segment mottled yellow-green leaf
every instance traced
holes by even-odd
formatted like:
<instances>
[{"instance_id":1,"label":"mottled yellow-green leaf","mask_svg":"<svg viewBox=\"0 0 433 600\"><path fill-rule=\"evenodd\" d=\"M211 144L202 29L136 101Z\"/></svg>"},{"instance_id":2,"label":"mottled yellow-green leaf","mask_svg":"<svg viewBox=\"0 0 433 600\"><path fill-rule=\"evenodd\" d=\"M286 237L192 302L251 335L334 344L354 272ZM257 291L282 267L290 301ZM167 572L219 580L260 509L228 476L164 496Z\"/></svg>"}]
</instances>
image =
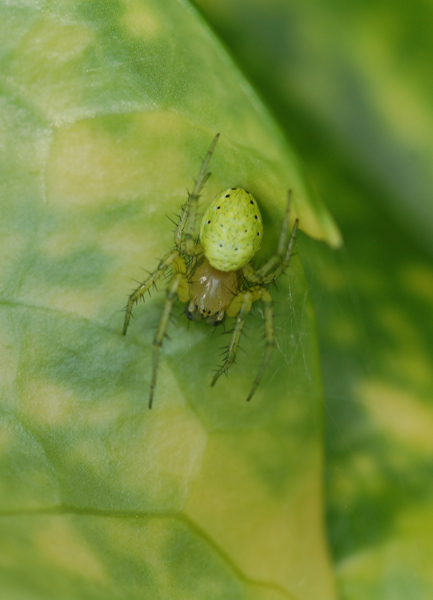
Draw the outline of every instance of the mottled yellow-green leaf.
<instances>
[{"instance_id":1,"label":"mottled yellow-green leaf","mask_svg":"<svg viewBox=\"0 0 433 600\"><path fill-rule=\"evenodd\" d=\"M256 263L273 253L289 188L293 189L293 208L304 232L338 245L339 233L322 204L311 199L293 153L276 124L201 17L186 1L63 1L0 4L0 129L1 133L0 312L0 598L7 600L167 599L202 600L332 600L335 596L323 521L321 384L314 315L299 256L295 255L289 274L272 293L275 299L277 351L252 402L245 401L264 352L261 310L252 313L237 360L228 379L209 386L219 353L228 338L203 323L188 324L178 304L164 344L153 410L147 409L152 357L152 341L164 301L163 287L136 310L127 337L122 337L123 306L132 287L173 245L172 227L166 216L178 213L215 133L222 133L210 167L213 173L203 193L201 208L221 189L239 185L253 192L264 216L264 243Z\"/></svg>"},{"instance_id":2,"label":"mottled yellow-green leaf","mask_svg":"<svg viewBox=\"0 0 433 600\"><path fill-rule=\"evenodd\" d=\"M349 2L282 0L222 0L218 3L196 0L300 148L311 179L338 221L346 246L339 256L316 244L301 245L300 252L311 288L318 321L325 392L328 527L341 599L348 600L430 600L433 596L432 512L433 436L433 294L432 241L433 105L431 67L433 60L431 3L381 0L374 2Z\"/></svg>"}]
</instances>

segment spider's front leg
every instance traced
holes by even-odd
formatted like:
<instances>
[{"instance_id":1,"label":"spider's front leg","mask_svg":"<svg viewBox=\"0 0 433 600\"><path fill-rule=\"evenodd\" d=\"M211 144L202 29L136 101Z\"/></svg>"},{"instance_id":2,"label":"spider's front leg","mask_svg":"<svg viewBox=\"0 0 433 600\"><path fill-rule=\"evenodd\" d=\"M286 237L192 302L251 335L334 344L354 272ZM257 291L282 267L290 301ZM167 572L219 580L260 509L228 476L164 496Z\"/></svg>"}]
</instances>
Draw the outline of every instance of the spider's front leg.
<instances>
[{"instance_id":1,"label":"spider's front leg","mask_svg":"<svg viewBox=\"0 0 433 600\"><path fill-rule=\"evenodd\" d=\"M166 298L155 337L153 343L153 356L152 377L149 398L149 407L151 409L157 380L157 374L159 362L160 351L166 332L176 298L177 297L183 302L187 302L190 296L189 289L189 283L186 272L186 264L183 257L180 255L173 265L173 277L168 286Z\"/></svg>"},{"instance_id":2,"label":"spider's front leg","mask_svg":"<svg viewBox=\"0 0 433 600\"><path fill-rule=\"evenodd\" d=\"M264 310L266 348L264 356L258 372L246 401L251 400L262 378L271 357L275 343L275 338L273 317L272 298L268 290L262 286L255 286L243 292L242 292L235 297L226 312L227 316L236 316L236 320L228 350L227 356L224 362L215 375L210 386L214 386L219 377L228 370L235 360L237 349L239 345L240 338L245 319L251 310L253 303L258 300L261 300Z\"/></svg>"},{"instance_id":3,"label":"spider's front leg","mask_svg":"<svg viewBox=\"0 0 433 600\"><path fill-rule=\"evenodd\" d=\"M157 269L153 272L133 291L129 297L125 311L126 311L123 329L123 335L127 335L126 334L132 313L132 309L135 303L139 301L147 291L149 291L152 287L175 261L181 258L179 251L175 248L163 257L160 262Z\"/></svg>"},{"instance_id":4,"label":"spider's front leg","mask_svg":"<svg viewBox=\"0 0 433 600\"><path fill-rule=\"evenodd\" d=\"M212 388L221 375L227 371L234 362L239 344L241 334L245 321L246 317L250 311L253 303L253 294L248 290L237 295L231 303L226 312L227 316L236 316L236 320L228 349L226 358L223 364L218 370L212 380L211 384Z\"/></svg>"},{"instance_id":5,"label":"spider's front leg","mask_svg":"<svg viewBox=\"0 0 433 600\"><path fill-rule=\"evenodd\" d=\"M275 335L273 315L273 303L271 294L265 287L257 286L253 288L256 300L260 299L263 306L266 347L259 370L256 376L249 394L246 401L250 401L254 394L263 376L272 355L275 345Z\"/></svg>"}]
</instances>

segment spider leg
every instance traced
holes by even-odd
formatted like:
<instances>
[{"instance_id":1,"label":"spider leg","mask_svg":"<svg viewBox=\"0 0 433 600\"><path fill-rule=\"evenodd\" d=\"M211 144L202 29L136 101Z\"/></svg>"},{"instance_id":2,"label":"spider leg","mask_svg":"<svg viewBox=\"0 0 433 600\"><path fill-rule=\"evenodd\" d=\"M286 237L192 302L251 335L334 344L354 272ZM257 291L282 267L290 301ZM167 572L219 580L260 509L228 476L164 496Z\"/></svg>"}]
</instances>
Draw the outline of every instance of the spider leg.
<instances>
[{"instance_id":1,"label":"spider leg","mask_svg":"<svg viewBox=\"0 0 433 600\"><path fill-rule=\"evenodd\" d=\"M272 297L266 287L257 285L244 292L241 293L236 296L226 311L228 316L237 316L237 318L228 350L228 353L225 361L213 378L211 385L213 386L221 375L227 371L234 361L239 343L241 333L246 317L250 311L254 302L261 300L264 311L264 319L266 346L264 355L260 366L246 401L250 401L261 381L272 355L275 345L275 335L273 315L273 304Z\"/></svg>"},{"instance_id":2,"label":"spider leg","mask_svg":"<svg viewBox=\"0 0 433 600\"><path fill-rule=\"evenodd\" d=\"M214 386L220 376L226 372L231 366L235 360L236 354L239 344L241 334L245 321L245 319L251 309L253 301L253 295L250 290L238 295L232 303L234 307L233 311L226 313L230 316L236 316L236 320L228 349L226 358L223 364L218 370L212 379L211 386Z\"/></svg>"},{"instance_id":3,"label":"spider leg","mask_svg":"<svg viewBox=\"0 0 433 600\"><path fill-rule=\"evenodd\" d=\"M161 260L156 270L149 274L149 276L133 291L129 297L125 311L126 311L123 329L123 335L126 335L132 312L132 309L135 303L148 291L176 260L181 258L177 249L174 249L164 256Z\"/></svg>"},{"instance_id":4,"label":"spider leg","mask_svg":"<svg viewBox=\"0 0 433 600\"><path fill-rule=\"evenodd\" d=\"M279 276L289 265L296 236L299 220L295 219L290 236L288 239L291 199L291 190L288 191L288 200L279 240L278 248L275 254L269 258L267 262L261 267L258 270L254 271L250 263L243 268L243 273L248 282L252 283L269 284L276 280Z\"/></svg>"},{"instance_id":5,"label":"spider leg","mask_svg":"<svg viewBox=\"0 0 433 600\"><path fill-rule=\"evenodd\" d=\"M263 305L264 315L264 322L266 346L265 350L259 370L254 380L252 387L246 401L250 401L261 381L272 355L275 345L275 332L274 327L272 299L271 295L267 289L263 287L256 290L256 294L260 294L260 299Z\"/></svg>"},{"instance_id":6,"label":"spider leg","mask_svg":"<svg viewBox=\"0 0 433 600\"><path fill-rule=\"evenodd\" d=\"M153 399L157 380L157 374L159 362L160 350L165 336L175 302L178 295L182 301L182 291L188 283L185 273L179 270L174 275L167 289L167 294L155 337L153 343L153 358L152 375L149 398L149 409L152 408Z\"/></svg>"},{"instance_id":7,"label":"spider leg","mask_svg":"<svg viewBox=\"0 0 433 600\"><path fill-rule=\"evenodd\" d=\"M192 256L195 254L196 237L195 232L196 219L199 195L202 189L210 175L207 171L210 161L220 134L218 133L213 140L203 162L193 190L189 195L187 201L183 207L178 225L175 232L175 240L176 246L183 249L187 255ZM184 238L182 243L183 234Z\"/></svg>"}]
</instances>

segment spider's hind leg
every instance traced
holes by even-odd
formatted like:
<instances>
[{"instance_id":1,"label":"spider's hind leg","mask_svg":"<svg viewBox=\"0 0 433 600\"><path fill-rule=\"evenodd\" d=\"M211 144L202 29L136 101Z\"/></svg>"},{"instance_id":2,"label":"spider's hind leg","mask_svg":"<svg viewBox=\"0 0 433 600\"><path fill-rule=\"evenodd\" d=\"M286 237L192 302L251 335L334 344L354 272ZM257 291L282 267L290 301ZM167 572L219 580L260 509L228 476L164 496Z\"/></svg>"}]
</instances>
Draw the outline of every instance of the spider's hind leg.
<instances>
[{"instance_id":1,"label":"spider's hind leg","mask_svg":"<svg viewBox=\"0 0 433 600\"><path fill-rule=\"evenodd\" d=\"M291 201L291 191L289 190L287 204L280 235L277 251L268 259L264 265L257 270L253 269L250 263L243 267L242 271L245 278L249 283L255 283L263 285L267 285L274 282L289 266L293 251L294 244L298 227L299 220L295 219L289 238L289 228Z\"/></svg>"},{"instance_id":2,"label":"spider's hind leg","mask_svg":"<svg viewBox=\"0 0 433 600\"><path fill-rule=\"evenodd\" d=\"M196 222L197 210L200 193L203 187L211 174L207 170L220 134L218 133L214 138L204 159L197 179L193 191L189 194L188 199L182 209L179 222L175 234L175 240L176 246L183 249L187 255L191 256L195 254Z\"/></svg>"}]
</instances>

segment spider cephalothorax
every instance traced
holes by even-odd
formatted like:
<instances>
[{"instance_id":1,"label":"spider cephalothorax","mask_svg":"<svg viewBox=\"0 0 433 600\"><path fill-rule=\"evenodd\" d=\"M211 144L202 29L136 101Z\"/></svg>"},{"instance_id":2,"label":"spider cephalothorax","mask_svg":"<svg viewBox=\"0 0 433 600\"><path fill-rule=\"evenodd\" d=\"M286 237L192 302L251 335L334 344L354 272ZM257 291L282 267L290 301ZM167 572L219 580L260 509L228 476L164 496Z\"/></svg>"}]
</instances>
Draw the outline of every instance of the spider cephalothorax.
<instances>
[{"instance_id":1,"label":"spider cephalothorax","mask_svg":"<svg viewBox=\"0 0 433 600\"><path fill-rule=\"evenodd\" d=\"M192 270L190 278L190 302L187 307L186 312L189 319L198 321L204 318L207 323L216 325L221 323L225 316L225 312L238 292L240 287L239 282L239 275L237 271L222 272L212 266L207 258L203 257L202 261L196 268Z\"/></svg>"},{"instance_id":2,"label":"spider cephalothorax","mask_svg":"<svg viewBox=\"0 0 433 600\"><path fill-rule=\"evenodd\" d=\"M214 139L204 160L193 191L183 207L175 232L175 248L165 255L158 267L130 296L127 305L123 333L127 331L133 306L156 282L168 269L172 268L172 277L167 288L167 296L153 345L153 366L149 400L149 409L152 405L156 383L160 349L176 298L188 304L186 311L189 319L198 321L204 318L208 324L218 325L227 316L236 318L226 358L212 380L212 387L221 375L227 371L234 361L245 320L254 302L261 300L264 314L266 349L262 362L247 399L251 399L261 380L275 344L272 303L272 298L266 286L273 282L289 265L298 223L296 219L289 238L289 224L290 193L277 251L260 269L254 270L250 262L260 247L263 233L263 225L258 205L250 193L240 188L230 188L220 193L208 207L202 218L198 241L195 226L199 194L209 176L207 169L219 135Z\"/></svg>"}]
</instances>

